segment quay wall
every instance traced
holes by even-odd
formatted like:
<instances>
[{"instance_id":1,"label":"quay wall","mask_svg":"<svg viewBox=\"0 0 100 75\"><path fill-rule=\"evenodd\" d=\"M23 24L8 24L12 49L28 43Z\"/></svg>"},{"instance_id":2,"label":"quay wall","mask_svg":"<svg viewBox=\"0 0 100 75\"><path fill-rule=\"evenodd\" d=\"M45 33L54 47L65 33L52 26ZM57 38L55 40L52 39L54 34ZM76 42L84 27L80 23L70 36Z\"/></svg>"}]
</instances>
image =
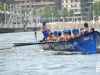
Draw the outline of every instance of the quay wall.
<instances>
[{"instance_id":1,"label":"quay wall","mask_svg":"<svg viewBox=\"0 0 100 75\"><path fill-rule=\"evenodd\" d=\"M53 30L59 30L66 29L79 28L83 28L84 27L84 23L88 23L90 28L93 28L91 27L96 28L100 28L100 22L94 22L96 23L90 22L86 22L74 23L60 22L57 22L53 23L47 23L46 25L48 29ZM30 31L40 31L40 28L42 24L40 23L36 25L34 24L30 25L32 24L28 24L25 26L17 24L19 25L0 25L0 33L6 33L13 32L17 32Z\"/></svg>"},{"instance_id":2,"label":"quay wall","mask_svg":"<svg viewBox=\"0 0 100 75\"><path fill-rule=\"evenodd\" d=\"M83 28L84 27L84 23L50 23L52 24L47 24L47 28L51 30L57 30L58 28L58 30L62 29L66 29L79 28ZM91 28L93 27L94 28L100 28L100 22L96 22L94 23L88 23L90 29Z\"/></svg>"}]
</instances>

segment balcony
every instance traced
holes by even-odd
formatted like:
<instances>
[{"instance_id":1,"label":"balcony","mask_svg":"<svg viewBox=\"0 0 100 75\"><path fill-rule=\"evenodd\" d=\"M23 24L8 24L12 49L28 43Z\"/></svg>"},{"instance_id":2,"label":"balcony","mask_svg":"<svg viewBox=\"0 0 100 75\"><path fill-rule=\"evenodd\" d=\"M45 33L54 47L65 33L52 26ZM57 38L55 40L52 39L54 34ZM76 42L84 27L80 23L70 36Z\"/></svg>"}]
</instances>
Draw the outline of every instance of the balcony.
<instances>
[{"instance_id":1,"label":"balcony","mask_svg":"<svg viewBox=\"0 0 100 75\"><path fill-rule=\"evenodd\" d=\"M54 0L53 2L46 2L40 1L42 2L30 2L26 3L28 2L16 4L21 6L25 6L38 5L54 5L55 4Z\"/></svg>"}]
</instances>

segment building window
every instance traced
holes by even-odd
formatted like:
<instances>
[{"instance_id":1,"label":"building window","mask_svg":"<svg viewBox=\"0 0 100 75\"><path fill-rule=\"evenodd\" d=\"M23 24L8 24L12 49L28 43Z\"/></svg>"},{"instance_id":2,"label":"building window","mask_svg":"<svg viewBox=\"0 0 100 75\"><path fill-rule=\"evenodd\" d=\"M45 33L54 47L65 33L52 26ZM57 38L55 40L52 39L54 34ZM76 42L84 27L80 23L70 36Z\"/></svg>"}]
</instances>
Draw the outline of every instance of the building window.
<instances>
[{"instance_id":1,"label":"building window","mask_svg":"<svg viewBox=\"0 0 100 75\"><path fill-rule=\"evenodd\" d=\"M71 2L78 2L80 0L71 0Z\"/></svg>"},{"instance_id":2,"label":"building window","mask_svg":"<svg viewBox=\"0 0 100 75\"><path fill-rule=\"evenodd\" d=\"M72 7L77 7L77 4L73 4L73 5L70 6Z\"/></svg>"}]
</instances>

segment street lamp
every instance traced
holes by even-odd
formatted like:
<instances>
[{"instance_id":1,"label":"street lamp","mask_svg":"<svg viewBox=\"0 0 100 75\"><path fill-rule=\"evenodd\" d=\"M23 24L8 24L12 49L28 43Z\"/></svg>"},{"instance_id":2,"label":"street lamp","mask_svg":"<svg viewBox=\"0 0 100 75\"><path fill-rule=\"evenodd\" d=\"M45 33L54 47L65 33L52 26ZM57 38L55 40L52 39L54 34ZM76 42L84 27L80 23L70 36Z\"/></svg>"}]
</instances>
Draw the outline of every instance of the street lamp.
<instances>
[{"instance_id":1,"label":"street lamp","mask_svg":"<svg viewBox=\"0 0 100 75\"><path fill-rule=\"evenodd\" d=\"M53 12L52 14L52 24L53 22Z\"/></svg>"},{"instance_id":2,"label":"street lamp","mask_svg":"<svg viewBox=\"0 0 100 75\"><path fill-rule=\"evenodd\" d=\"M12 18L11 14L12 10L11 5L9 5L10 7L10 23L12 27Z\"/></svg>"},{"instance_id":3,"label":"street lamp","mask_svg":"<svg viewBox=\"0 0 100 75\"><path fill-rule=\"evenodd\" d=\"M5 26L6 24L6 4L4 4L4 8L5 18Z\"/></svg>"},{"instance_id":4,"label":"street lamp","mask_svg":"<svg viewBox=\"0 0 100 75\"><path fill-rule=\"evenodd\" d=\"M25 13L25 24L26 22L26 11Z\"/></svg>"},{"instance_id":5,"label":"street lamp","mask_svg":"<svg viewBox=\"0 0 100 75\"><path fill-rule=\"evenodd\" d=\"M22 9L20 5L20 23L22 26L22 13L21 9Z\"/></svg>"},{"instance_id":6,"label":"street lamp","mask_svg":"<svg viewBox=\"0 0 100 75\"><path fill-rule=\"evenodd\" d=\"M15 6L16 10L16 25L17 27L17 22L18 20L17 21L18 17L17 19L18 15L18 8L19 7Z\"/></svg>"},{"instance_id":7,"label":"street lamp","mask_svg":"<svg viewBox=\"0 0 100 75\"><path fill-rule=\"evenodd\" d=\"M16 5L12 4L12 12L13 10L12 19L13 23L15 19L14 14L15 16L15 6Z\"/></svg>"},{"instance_id":8,"label":"street lamp","mask_svg":"<svg viewBox=\"0 0 100 75\"><path fill-rule=\"evenodd\" d=\"M82 18L82 11L81 14L81 24L83 19Z\"/></svg>"},{"instance_id":9,"label":"street lamp","mask_svg":"<svg viewBox=\"0 0 100 75\"><path fill-rule=\"evenodd\" d=\"M32 11L30 11L29 17L31 25L32 27Z\"/></svg>"},{"instance_id":10,"label":"street lamp","mask_svg":"<svg viewBox=\"0 0 100 75\"><path fill-rule=\"evenodd\" d=\"M93 23L94 21L94 10L93 12Z\"/></svg>"}]
</instances>

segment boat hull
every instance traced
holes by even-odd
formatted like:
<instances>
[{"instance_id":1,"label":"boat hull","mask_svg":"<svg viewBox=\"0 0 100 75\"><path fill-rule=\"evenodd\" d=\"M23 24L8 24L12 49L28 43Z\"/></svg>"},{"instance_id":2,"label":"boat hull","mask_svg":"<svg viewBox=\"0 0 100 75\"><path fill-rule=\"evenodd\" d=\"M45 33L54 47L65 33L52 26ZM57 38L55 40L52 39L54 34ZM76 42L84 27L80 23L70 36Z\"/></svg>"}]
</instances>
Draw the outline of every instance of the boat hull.
<instances>
[{"instance_id":1,"label":"boat hull","mask_svg":"<svg viewBox=\"0 0 100 75\"><path fill-rule=\"evenodd\" d=\"M84 35L74 39L67 41L53 42L48 42L50 43L47 42L46 44L42 44L41 47L44 49L46 49L58 51L70 51L74 52L72 51L77 52L81 52L89 54L96 54L98 52L97 47L99 47L100 39L100 33L96 31L95 32Z\"/></svg>"}]
</instances>

